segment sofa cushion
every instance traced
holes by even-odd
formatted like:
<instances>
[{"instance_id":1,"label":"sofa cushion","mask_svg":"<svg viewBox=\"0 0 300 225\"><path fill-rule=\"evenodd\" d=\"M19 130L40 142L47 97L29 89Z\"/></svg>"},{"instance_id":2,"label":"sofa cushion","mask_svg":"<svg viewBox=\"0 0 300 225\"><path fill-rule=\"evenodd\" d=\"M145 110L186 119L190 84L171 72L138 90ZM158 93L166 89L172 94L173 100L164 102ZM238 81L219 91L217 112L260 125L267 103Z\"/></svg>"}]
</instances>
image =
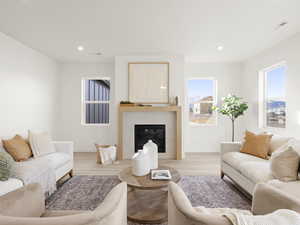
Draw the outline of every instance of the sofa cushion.
<instances>
[{"instance_id":1,"label":"sofa cushion","mask_svg":"<svg viewBox=\"0 0 300 225\"><path fill-rule=\"evenodd\" d=\"M266 182L273 179L273 178L270 167L270 162L267 160L263 160L265 161L257 162L247 162L247 161L241 164L240 164L239 168L238 168L241 173L250 180L255 183Z\"/></svg>"},{"instance_id":2,"label":"sofa cushion","mask_svg":"<svg viewBox=\"0 0 300 225\"><path fill-rule=\"evenodd\" d=\"M17 135L14 138L6 140L2 140L3 144L4 147L9 154L13 157L15 161L23 161L28 159L32 156L32 152L29 145L21 136Z\"/></svg>"},{"instance_id":3,"label":"sofa cushion","mask_svg":"<svg viewBox=\"0 0 300 225\"><path fill-rule=\"evenodd\" d=\"M277 135L273 135L271 141L270 140L269 155L270 155L284 145L289 142L292 138L293 137L286 137Z\"/></svg>"},{"instance_id":4,"label":"sofa cushion","mask_svg":"<svg viewBox=\"0 0 300 225\"><path fill-rule=\"evenodd\" d=\"M69 155L65 153L57 152L50 154L40 157L47 160L51 166L52 168L56 169L60 167L70 161L71 159L70 155Z\"/></svg>"},{"instance_id":5,"label":"sofa cushion","mask_svg":"<svg viewBox=\"0 0 300 225\"><path fill-rule=\"evenodd\" d=\"M270 143L272 136L273 135L265 134L255 134L251 132L247 131L245 133L244 141L245 140L240 151L240 152L249 154L265 159L268 157L268 154Z\"/></svg>"},{"instance_id":6,"label":"sofa cushion","mask_svg":"<svg viewBox=\"0 0 300 225\"><path fill-rule=\"evenodd\" d=\"M256 157L252 155L247 154L239 152L227 152L229 153L225 153L222 157L222 160L234 168L238 170L239 170L240 166L240 164L247 162L262 162L266 161L266 160Z\"/></svg>"},{"instance_id":7,"label":"sofa cushion","mask_svg":"<svg viewBox=\"0 0 300 225\"><path fill-rule=\"evenodd\" d=\"M0 181L0 196L17 189L23 186L23 182L21 180L14 178L10 178L6 181Z\"/></svg>"},{"instance_id":8,"label":"sofa cushion","mask_svg":"<svg viewBox=\"0 0 300 225\"><path fill-rule=\"evenodd\" d=\"M255 183L267 181L271 179L273 179L270 168L270 164L269 160L265 160L251 155L239 152L230 152L223 155L222 160L241 173L250 180Z\"/></svg>"}]
</instances>

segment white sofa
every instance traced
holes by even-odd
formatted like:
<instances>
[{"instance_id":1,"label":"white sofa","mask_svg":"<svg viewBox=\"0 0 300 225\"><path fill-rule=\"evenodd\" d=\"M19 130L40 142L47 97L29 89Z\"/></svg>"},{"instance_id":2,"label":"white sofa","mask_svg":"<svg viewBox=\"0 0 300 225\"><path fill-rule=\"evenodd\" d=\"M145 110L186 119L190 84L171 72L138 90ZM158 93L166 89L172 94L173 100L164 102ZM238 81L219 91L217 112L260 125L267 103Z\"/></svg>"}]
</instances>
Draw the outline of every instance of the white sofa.
<instances>
[{"instance_id":1,"label":"white sofa","mask_svg":"<svg viewBox=\"0 0 300 225\"><path fill-rule=\"evenodd\" d=\"M291 182L282 182L275 180L271 173L270 166L270 160L267 160L250 155L239 152L242 144L238 142L225 142L221 144L221 175L222 179L225 175L235 182L239 186L250 194L253 195L254 188L257 183L268 183L282 190L288 192L292 192L296 196L300 197L300 180ZM273 135L270 146L273 150L279 147L288 142L299 154L300 152L300 141L292 138Z\"/></svg>"},{"instance_id":2,"label":"white sofa","mask_svg":"<svg viewBox=\"0 0 300 225\"><path fill-rule=\"evenodd\" d=\"M49 163L52 168L54 168L55 172L56 182L68 173L72 177L73 167L73 142L53 142L54 146L55 146L56 152L40 157L46 159ZM17 177L13 177L5 181L0 181L0 196L17 189L23 186L23 182L21 178ZM24 168L27 168L30 176L33 174L37 175L43 172L43 168L36 168L32 162L37 159L31 157L29 160L22 162L16 162L23 164Z\"/></svg>"}]
</instances>

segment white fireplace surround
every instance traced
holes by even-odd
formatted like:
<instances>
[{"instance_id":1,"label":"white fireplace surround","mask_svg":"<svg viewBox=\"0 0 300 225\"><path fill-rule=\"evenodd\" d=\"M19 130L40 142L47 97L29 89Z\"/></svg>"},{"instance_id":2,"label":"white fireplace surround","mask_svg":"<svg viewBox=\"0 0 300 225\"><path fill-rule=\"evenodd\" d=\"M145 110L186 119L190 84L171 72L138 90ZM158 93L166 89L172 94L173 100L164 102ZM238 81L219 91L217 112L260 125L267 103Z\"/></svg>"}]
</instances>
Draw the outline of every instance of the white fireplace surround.
<instances>
[{"instance_id":1,"label":"white fireplace surround","mask_svg":"<svg viewBox=\"0 0 300 225\"><path fill-rule=\"evenodd\" d=\"M175 159L176 155L176 115L172 112L125 112L123 120L123 153L124 159L131 159L135 152L134 139L134 128L136 124L165 124L166 136L166 153L159 153L159 159Z\"/></svg>"}]
</instances>

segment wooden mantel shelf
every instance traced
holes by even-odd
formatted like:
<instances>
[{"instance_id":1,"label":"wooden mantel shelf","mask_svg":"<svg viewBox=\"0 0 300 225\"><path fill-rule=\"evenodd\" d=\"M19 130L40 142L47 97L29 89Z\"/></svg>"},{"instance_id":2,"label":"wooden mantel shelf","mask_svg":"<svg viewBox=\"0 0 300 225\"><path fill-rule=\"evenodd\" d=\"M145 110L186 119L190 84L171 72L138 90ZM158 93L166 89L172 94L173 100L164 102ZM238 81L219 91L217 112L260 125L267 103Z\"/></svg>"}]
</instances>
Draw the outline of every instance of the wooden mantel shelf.
<instances>
[{"instance_id":1,"label":"wooden mantel shelf","mask_svg":"<svg viewBox=\"0 0 300 225\"><path fill-rule=\"evenodd\" d=\"M180 106L120 106L119 109L119 111L124 112L170 112L174 111L174 112L182 110Z\"/></svg>"},{"instance_id":2,"label":"wooden mantel shelf","mask_svg":"<svg viewBox=\"0 0 300 225\"><path fill-rule=\"evenodd\" d=\"M123 158L123 121L124 117L123 113L126 112L174 112L176 116L176 159L181 161L182 157L182 128L181 130L182 122L182 111L180 106L119 106L119 112L118 133L118 143L117 154L118 160L122 160Z\"/></svg>"}]
</instances>

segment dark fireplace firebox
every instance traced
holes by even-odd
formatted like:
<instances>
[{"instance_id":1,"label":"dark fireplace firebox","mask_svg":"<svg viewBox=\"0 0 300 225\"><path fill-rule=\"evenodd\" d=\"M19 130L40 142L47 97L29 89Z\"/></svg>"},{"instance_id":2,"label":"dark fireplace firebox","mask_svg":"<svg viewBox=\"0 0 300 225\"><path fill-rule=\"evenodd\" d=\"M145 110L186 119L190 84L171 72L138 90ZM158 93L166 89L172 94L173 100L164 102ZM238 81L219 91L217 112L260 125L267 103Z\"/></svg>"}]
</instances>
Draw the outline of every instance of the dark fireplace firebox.
<instances>
[{"instance_id":1,"label":"dark fireplace firebox","mask_svg":"<svg viewBox=\"0 0 300 225\"><path fill-rule=\"evenodd\" d=\"M158 145L158 152L161 153L166 153L165 126L164 124L138 124L136 125L135 126L134 134L135 140L135 152L136 152L144 147L142 146L149 141L147 140L152 140L154 143Z\"/></svg>"}]
</instances>

